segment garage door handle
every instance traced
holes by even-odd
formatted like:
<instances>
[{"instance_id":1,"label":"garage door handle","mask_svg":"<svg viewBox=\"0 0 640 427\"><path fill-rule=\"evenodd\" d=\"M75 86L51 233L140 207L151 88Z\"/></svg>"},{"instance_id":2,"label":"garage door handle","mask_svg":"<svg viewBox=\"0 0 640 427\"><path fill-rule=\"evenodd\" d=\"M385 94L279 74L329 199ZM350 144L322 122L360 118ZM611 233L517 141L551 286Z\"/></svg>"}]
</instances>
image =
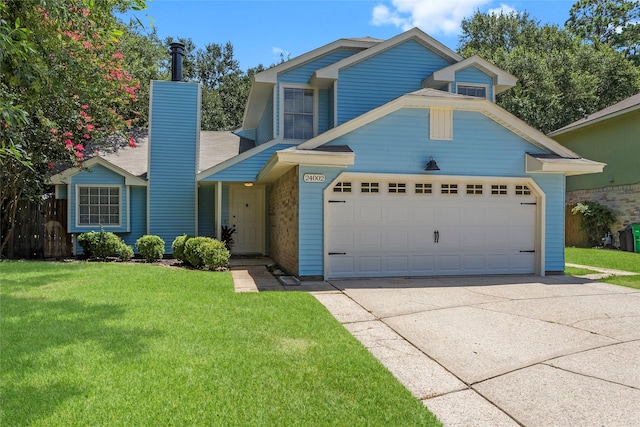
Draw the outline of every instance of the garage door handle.
<instances>
[{"instance_id":1,"label":"garage door handle","mask_svg":"<svg viewBox=\"0 0 640 427\"><path fill-rule=\"evenodd\" d=\"M329 252L328 255L346 255L346 252Z\"/></svg>"},{"instance_id":2,"label":"garage door handle","mask_svg":"<svg viewBox=\"0 0 640 427\"><path fill-rule=\"evenodd\" d=\"M440 231L436 230L434 232L434 243L438 243L439 241L439 232Z\"/></svg>"}]
</instances>

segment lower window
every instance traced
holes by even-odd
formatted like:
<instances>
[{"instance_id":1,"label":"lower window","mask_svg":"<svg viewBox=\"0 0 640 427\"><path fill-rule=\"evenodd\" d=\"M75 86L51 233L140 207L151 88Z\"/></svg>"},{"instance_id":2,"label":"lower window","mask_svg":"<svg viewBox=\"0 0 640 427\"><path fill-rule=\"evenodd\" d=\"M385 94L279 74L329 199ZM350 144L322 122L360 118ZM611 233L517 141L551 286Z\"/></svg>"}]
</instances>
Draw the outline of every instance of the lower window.
<instances>
[{"instance_id":1,"label":"lower window","mask_svg":"<svg viewBox=\"0 0 640 427\"><path fill-rule=\"evenodd\" d=\"M120 187L112 187L103 186L99 187L79 187L78 192L78 225L120 225Z\"/></svg>"}]
</instances>

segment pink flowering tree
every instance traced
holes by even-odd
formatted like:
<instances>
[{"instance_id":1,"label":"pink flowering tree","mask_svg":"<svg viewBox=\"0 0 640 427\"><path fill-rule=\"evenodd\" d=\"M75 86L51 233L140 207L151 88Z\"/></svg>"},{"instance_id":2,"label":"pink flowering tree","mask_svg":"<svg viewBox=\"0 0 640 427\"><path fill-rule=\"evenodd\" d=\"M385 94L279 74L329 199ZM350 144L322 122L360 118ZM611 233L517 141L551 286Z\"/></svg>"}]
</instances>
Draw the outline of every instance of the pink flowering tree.
<instances>
[{"instance_id":1,"label":"pink flowering tree","mask_svg":"<svg viewBox=\"0 0 640 427\"><path fill-rule=\"evenodd\" d=\"M0 0L0 109L0 162L2 235L0 253L4 253L12 233L16 207L21 200L39 200L45 192L47 178L62 164L81 166L87 155L88 144L94 150L99 149L106 136L118 136L134 147L135 141L127 136L127 130L139 120L139 114L136 110L140 85L127 70L125 57L121 51L119 37L123 36L114 13L145 8L144 0L67 0L63 2L10 0Z\"/></svg>"}]
</instances>

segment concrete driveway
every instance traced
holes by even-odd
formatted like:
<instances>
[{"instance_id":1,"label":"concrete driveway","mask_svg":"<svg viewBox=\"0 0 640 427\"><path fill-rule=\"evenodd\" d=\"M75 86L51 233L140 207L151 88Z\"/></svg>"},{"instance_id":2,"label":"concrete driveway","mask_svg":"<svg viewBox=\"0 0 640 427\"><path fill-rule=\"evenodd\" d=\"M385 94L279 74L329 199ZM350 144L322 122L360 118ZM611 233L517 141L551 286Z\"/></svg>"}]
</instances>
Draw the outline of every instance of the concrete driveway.
<instances>
[{"instance_id":1,"label":"concrete driveway","mask_svg":"<svg viewBox=\"0 0 640 427\"><path fill-rule=\"evenodd\" d=\"M332 288L320 286L312 293L356 337L416 396L447 426L640 426L640 291L583 279L561 276L542 277L530 276L487 277L483 276L421 279L371 279L331 281Z\"/></svg>"}]
</instances>

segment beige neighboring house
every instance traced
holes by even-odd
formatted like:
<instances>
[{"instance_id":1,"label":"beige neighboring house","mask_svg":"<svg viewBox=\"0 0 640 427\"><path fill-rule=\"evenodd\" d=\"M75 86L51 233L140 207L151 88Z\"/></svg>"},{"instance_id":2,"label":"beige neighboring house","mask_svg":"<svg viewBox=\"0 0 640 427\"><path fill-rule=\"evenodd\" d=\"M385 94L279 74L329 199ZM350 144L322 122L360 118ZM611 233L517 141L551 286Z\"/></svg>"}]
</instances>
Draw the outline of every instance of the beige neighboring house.
<instances>
[{"instance_id":1,"label":"beige neighboring house","mask_svg":"<svg viewBox=\"0 0 640 427\"><path fill-rule=\"evenodd\" d=\"M611 227L614 233L630 223L640 223L640 93L609 107L594 113L549 134L553 139L581 156L606 164L603 173L572 176L568 176L566 182L566 204L574 204L583 201L594 201L613 209L618 214L618 222Z\"/></svg>"}]
</instances>

